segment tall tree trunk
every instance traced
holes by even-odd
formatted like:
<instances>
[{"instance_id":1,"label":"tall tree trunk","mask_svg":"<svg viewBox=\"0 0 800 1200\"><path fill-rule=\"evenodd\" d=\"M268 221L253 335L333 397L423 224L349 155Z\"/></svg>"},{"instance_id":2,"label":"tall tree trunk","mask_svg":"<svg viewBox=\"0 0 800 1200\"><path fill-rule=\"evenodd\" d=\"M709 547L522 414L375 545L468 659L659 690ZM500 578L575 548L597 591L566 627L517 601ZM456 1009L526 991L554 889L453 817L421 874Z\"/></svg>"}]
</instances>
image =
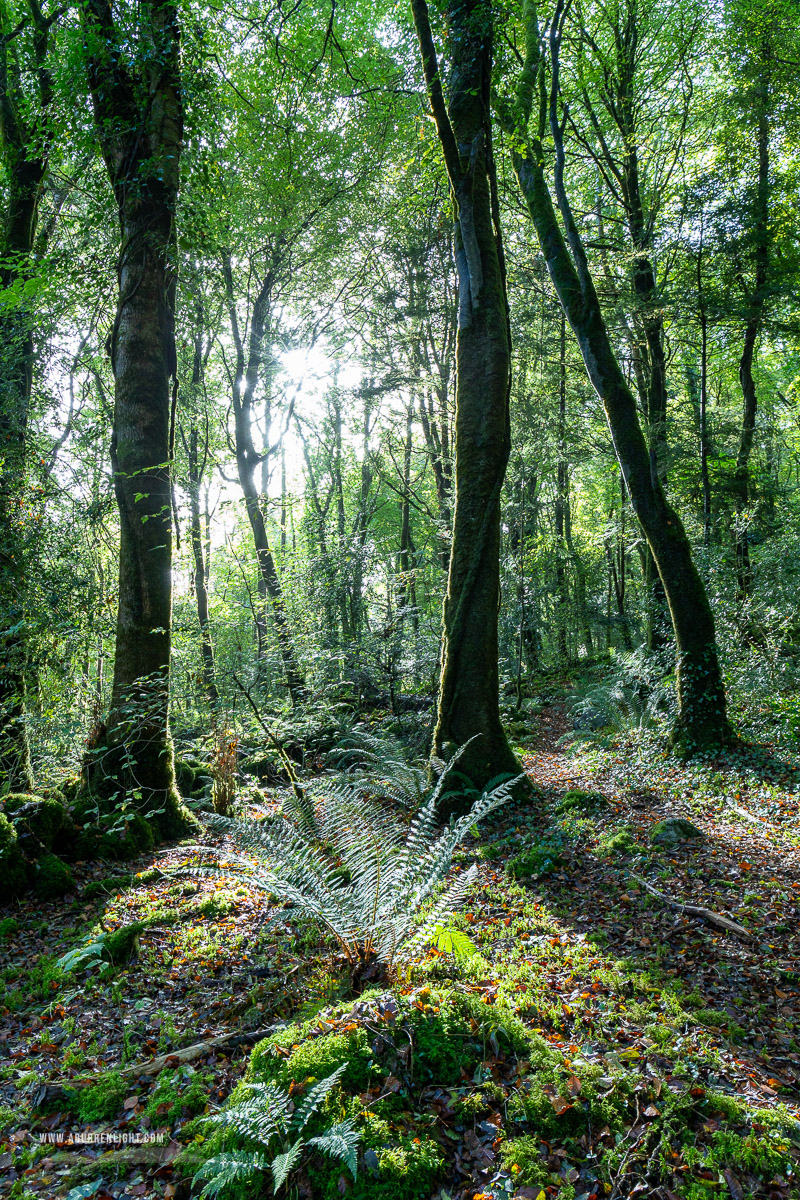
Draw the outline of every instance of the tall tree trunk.
<instances>
[{"instance_id":1,"label":"tall tree trunk","mask_svg":"<svg viewBox=\"0 0 800 1200\"><path fill-rule=\"evenodd\" d=\"M757 395L753 370L755 351L763 319L769 268L769 146L768 85L763 81L760 91L756 142L758 158L756 202L753 225L754 231L755 285L750 299L748 316L739 366L739 376L743 402L742 420L733 481L736 514L735 529L735 546L737 585L737 597L742 603L749 599L752 591L752 569L749 550L748 509L751 503L750 460L755 432L757 411Z\"/></svg>"},{"instance_id":2,"label":"tall tree trunk","mask_svg":"<svg viewBox=\"0 0 800 1200\"><path fill-rule=\"evenodd\" d=\"M550 83L547 109L540 108L538 133L530 134L528 127L537 87L545 87L547 64L533 4L526 0L527 56L519 84L515 114L505 111L503 118L515 135L514 166L555 288L581 350L587 373L603 404L621 469L633 506L653 554L667 596L678 652L677 674L679 713L672 737L686 753L730 741L732 736L726 713L726 698L718 658L713 617L704 586L693 561L689 540L677 512L668 503L656 471L652 471L650 454L639 421L635 400L617 361L565 188L563 128L558 113L558 54L565 12L563 0L558 0L548 39ZM559 227L545 174L542 143L547 117L556 149L555 188L569 247Z\"/></svg>"},{"instance_id":3,"label":"tall tree trunk","mask_svg":"<svg viewBox=\"0 0 800 1200\"><path fill-rule=\"evenodd\" d=\"M203 688L212 711L217 707L219 700L216 676L213 641L209 614L208 577L204 540L203 517L200 500L209 450L209 430L207 417L205 418L203 442L201 447L198 425L200 419L198 402L203 391L203 376L205 364L204 334L201 327L195 331L191 386L192 406L188 451L188 487L190 503L190 543L195 566L194 585L201 644Z\"/></svg>"},{"instance_id":4,"label":"tall tree trunk","mask_svg":"<svg viewBox=\"0 0 800 1200\"><path fill-rule=\"evenodd\" d=\"M91 779L103 779L105 790L124 790L166 837L184 828L175 784L173 755L168 723L171 621L172 528L170 467L173 451L173 392L169 382L177 375L174 328L175 279L173 261L183 119L179 26L176 6L171 2L141 3L137 47L132 63L125 35L117 30L108 0L83 0L82 9L96 130L118 207L121 236L118 305L109 348L116 386L111 454L120 523L119 591L112 698L105 740L97 752Z\"/></svg>"},{"instance_id":5,"label":"tall tree trunk","mask_svg":"<svg viewBox=\"0 0 800 1200\"><path fill-rule=\"evenodd\" d=\"M27 474L26 447L33 378L34 318L25 300L4 306L0 319L0 446L3 452L0 467L0 708L0 782L13 792L33 790L33 779L25 715L25 680L27 656L26 601L31 536L25 525ZM51 136L48 123L53 89L49 65L51 27L63 10L45 19L38 4L30 4L36 94L26 101L17 54L12 44L22 29L10 27L10 13L4 5L0 22L0 154L5 176L5 210L2 216L0 287L4 291L26 280L32 270L41 196L48 167Z\"/></svg>"},{"instance_id":6,"label":"tall tree trunk","mask_svg":"<svg viewBox=\"0 0 800 1200\"><path fill-rule=\"evenodd\" d=\"M498 774L520 770L506 739L499 715L498 635L500 520L500 497L510 449L510 340L504 265L492 151L490 100L493 25L490 0L450 0L447 6L451 59L449 106L445 104L425 0L411 0L426 81L456 210L456 259L459 281L455 454L455 505L452 545L445 602L440 693L434 748L438 755L469 742L458 766L479 787Z\"/></svg>"},{"instance_id":7,"label":"tall tree trunk","mask_svg":"<svg viewBox=\"0 0 800 1200\"><path fill-rule=\"evenodd\" d=\"M266 523L261 506L256 476L264 456L255 449L252 430L252 410L262 362L263 346L272 288L274 280L271 272L267 272L252 310L247 353L241 335L234 293L232 265L230 255L223 259L223 271L232 333L236 356L236 369L233 387L234 434L238 474L255 548L261 585L269 600L287 687L293 706L298 706L306 696L305 684L297 660L282 587L272 552Z\"/></svg>"},{"instance_id":8,"label":"tall tree trunk","mask_svg":"<svg viewBox=\"0 0 800 1200\"><path fill-rule=\"evenodd\" d=\"M568 465L566 458L566 376L565 364L566 342L566 324L562 313L560 323L559 346L559 401L557 427L557 456L555 518L556 618L558 664L563 667L568 663L567 627L569 603L566 562L567 550L564 534L566 513L569 503Z\"/></svg>"}]
</instances>

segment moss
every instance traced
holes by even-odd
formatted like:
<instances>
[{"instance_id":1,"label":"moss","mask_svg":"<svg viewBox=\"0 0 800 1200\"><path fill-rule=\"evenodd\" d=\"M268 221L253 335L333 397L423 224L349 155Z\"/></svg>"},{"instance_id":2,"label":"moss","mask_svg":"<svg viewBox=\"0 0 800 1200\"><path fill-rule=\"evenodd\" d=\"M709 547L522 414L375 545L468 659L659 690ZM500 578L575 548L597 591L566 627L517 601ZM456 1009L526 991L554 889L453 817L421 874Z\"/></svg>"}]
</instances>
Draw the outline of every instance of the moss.
<instances>
[{"instance_id":1,"label":"moss","mask_svg":"<svg viewBox=\"0 0 800 1200\"><path fill-rule=\"evenodd\" d=\"M133 885L135 878L132 874L122 876L111 876L91 882L84 887L81 894L81 900L86 901L102 897L110 897L128 889Z\"/></svg>"},{"instance_id":2,"label":"moss","mask_svg":"<svg viewBox=\"0 0 800 1200\"><path fill-rule=\"evenodd\" d=\"M334 1033L302 1041L287 1059L278 1052L302 1035L302 1031L309 1027L290 1026L255 1046L247 1073L248 1081L276 1081L287 1088L292 1082L303 1083L310 1079L321 1079L330 1074L343 1063L347 1062L348 1066L341 1079L342 1087L353 1092L362 1092L369 1086L371 1079L370 1059L371 1055L366 1030L361 1028L345 1033Z\"/></svg>"},{"instance_id":3,"label":"moss","mask_svg":"<svg viewBox=\"0 0 800 1200\"><path fill-rule=\"evenodd\" d=\"M145 927L144 922L133 922L105 935L103 941L105 948L112 963L120 965L128 961L138 949L140 936Z\"/></svg>"},{"instance_id":4,"label":"moss","mask_svg":"<svg viewBox=\"0 0 800 1200\"><path fill-rule=\"evenodd\" d=\"M55 898L75 888L75 881L69 866L55 855L49 854L39 859L35 864L31 876L33 888L38 895L44 899Z\"/></svg>"},{"instance_id":5,"label":"moss","mask_svg":"<svg viewBox=\"0 0 800 1200\"><path fill-rule=\"evenodd\" d=\"M653 844L671 847L686 841L703 839L705 836L702 831L685 818L670 818L665 820L654 823L650 830L650 839Z\"/></svg>"},{"instance_id":6,"label":"moss","mask_svg":"<svg viewBox=\"0 0 800 1200\"><path fill-rule=\"evenodd\" d=\"M0 812L0 901L16 896L25 890L28 885L28 869L24 858L18 846L16 830L6 816Z\"/></svg>"},{"instance_id":7,"label":"moss","mask_svg":"<svg viewBox=\"0 0 800 1200\"><path fill-rule=\"evenodd\" d=\"M53 849L57 835L64 823L66 815L63 805L58 800L23 794L9 794L4 801L4 812L14 822L21 848L28 858L33 859Z\"/></svg>"},{"instance_id":8,"label":"moss","mask_svg":"<svg viewBox=\"0 0 800 1200\"><path fill-rule=\"evenodd\" d=\"M562 864L561 849L561 843L556 839L549 839L534 846L512 858L506 865L505 872L512 879L537 878L547 874L556 869Z\"/></svg>"},{"instance_id":9,"label":"moss","mask_svg":"<svg viewBox=\"0 0 800 1200\"><path fill-rule=\"evenodd\" d=\"M13 916L0 920L0 941L10 938L19 931L20 927L19 923Z\"/></svg>"},{"instance_id":10,"label":"moss","mask_svg":"<svg viewBox=\"0 0 800 1200\"><path fill-rule=\"evenodd\" d=\"M593 812L608 806L608 802L604 796L599 793L573 789L567 791L555 807L557 812L563 812L577 810L588 812Z\"/></svg>"},{"instance_id":11,"label":"moss","mask_svg":"<svg viewBox=\"0 0 800 1200\"><path fill-rule=\"evenodd\" d=\"M129 1086L118 1072L112 1071L106 1074L95 1084L85 1089L80 1093L77 1103L79 1117L86 1122L90 1122L113 1119L119 1112L128 1091Z\"/></svg>"},{"instance_id":12,"label":"moss","mask_svg":"<svg viewBox=\"0 0 800 1200\"><path fill-rule=\"evenodd\" d=\"M624 855L632 853L638 848L636 842L627 830L620 830L615 833L606 835L599 840L597 847L598 853L603 856Z\"/></svg>"},{"instance_id":13,"label":"moss","mask_svg":"<svg viewBox=\"0 0 800 1200\"><path fill-rule=\"evenodd\" d=\"M543 1160L540 1150L541 1140L537 1137L527 1135L504 1142L500 1148L501 1161L516 1183L531 1187L548 1183L550 1179L550 1174Z\"/></svg>"},{"instance_id":14,"label":"moss","mask_svg":"<svg viewBox=\"0 0 800 1200\"><path fill-rule=\"evenodd\" d=\"M175 773L176 785L182 797L190 797L195 789L196 785L196 769L190 763L183 759L175 758Z\"/></svg>"},{"instance_id":15,"label":"moss","mask_svg":"<svg viewBox=\"0 0 800 1200\"><path fill-rule=\"evenodd\" d=\"M202 1076L189 1069L185 1070L166 1071L162 1072L145 1108L146 1115L150 1120L154 1128L172 1124L184 1113L194 1117L205 1110L208 1100L207 1090Z\"/></svg>"}]
</instances>

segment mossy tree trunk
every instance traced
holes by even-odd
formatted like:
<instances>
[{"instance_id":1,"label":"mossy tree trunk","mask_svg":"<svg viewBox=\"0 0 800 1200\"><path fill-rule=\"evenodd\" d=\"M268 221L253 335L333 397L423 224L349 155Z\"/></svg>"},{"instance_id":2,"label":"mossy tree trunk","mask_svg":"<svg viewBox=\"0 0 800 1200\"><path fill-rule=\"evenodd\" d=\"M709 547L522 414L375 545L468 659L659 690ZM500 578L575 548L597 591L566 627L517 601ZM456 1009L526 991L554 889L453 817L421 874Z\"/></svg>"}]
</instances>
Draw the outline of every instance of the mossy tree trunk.
<instances>
[{"instance_id":1,"label":"mossy tree trunk","mask_svg":"<svg viewBox=\"0 0 800 1200\"><path fill-rule=\"evenodd\" d=\"M452 543L444 615L441 682L434 748L438 755L469 742L458 766L478 787L502 773L521 770L506 740L499 713L498 638L500 518L500 498L510 447L510 341L505 276L494 173L490 110L490 92L493 30L491 4L486 0L449 0L446 10L450 55L450 97L446 107L425 0L411 0L426 82L451 187L456 219L455 250L459 284L455 437L455 497Z\"/></svg>"},{"instance_id":2,"label":"mossy tree trunk","mask_svg":"<svg viewBox=\"0 0 800 1200\"><path fill-rule=\"evenodd\" d=\"M4 306L0 320L0 618L0 780L12 792L31 792L33 781L25 718L26 628L26 599L30 530L26 527L27 491L26 445L33 378L34 340L34 317L24 300ZM31 3L28 20L12 28L9 11L4 6L0 15L0 151L5 179L5 205L2 217L0 287L4 292L28 278L32 272L40 202L48 167L51 134L48 123L53 91L49 64L52 27L60 12L46 19L37 3ZM23 67L28 66L35 82L33 93L26 95ZM30 49L31 61L24 64L25 49L18 49L22 41Z\"/></svg>"},{"instance_id":3,"label":"mossy tree trunk","mask_svg":"<svg viewBox=\"0 0 800 1200\"><path fill-rule=\"evenodd\" d=\"M118 208L121 240L118 268L119 288L117 310L109 346L115 389L111 458L120 520L119 590L113 686L107 730L95 753L90 776L106 793L125 792L165 836L181 826L168 721L171 621L172 522L170 476L176 369L174 326L174 276L175 223L183 123L179 29L176 5L162 0L140 5L134 58L106 0L83 0L82 11L96 130Z\"/></svg>"},{"instance_id":4,"label":"mossy tree trunk","mask_svg":"<svg viewBox=\"0 0 800 1200\"><path fill-rule=\"evenodd\" d=\"M573 216L564 181L565 151L559 109L559 48L565 14L564 0L558 1L545 48L534 5L526 0L526 59L518 86L515 110L502 108L503 121L514 135L513 163L555 288L582 353L587 373L603 404L620 467L635 512L645 534L666 593L678 651L677 673L679 712L673 735L677 745L688 752L728 743L732 736L726 713L726 697L716 648L714 619L703 583L693 561L689 540L677 512L668 503L641 428L636 403L614 353L582 241ZM544 171L545 157L542 144L547 124L555 146L555 191L567 238L562 234ZM539 98L537 131L532 133L529 127L534 98Z\"/></svg>"}]
</instances>

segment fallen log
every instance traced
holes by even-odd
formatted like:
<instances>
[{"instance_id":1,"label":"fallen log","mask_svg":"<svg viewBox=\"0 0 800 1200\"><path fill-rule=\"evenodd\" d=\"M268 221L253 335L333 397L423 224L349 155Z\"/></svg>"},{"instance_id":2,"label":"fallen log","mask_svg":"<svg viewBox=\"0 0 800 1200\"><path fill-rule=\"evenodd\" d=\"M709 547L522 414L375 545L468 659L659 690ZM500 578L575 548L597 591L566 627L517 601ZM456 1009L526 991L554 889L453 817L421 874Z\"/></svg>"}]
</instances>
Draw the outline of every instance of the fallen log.
<instances>
[{"instance_id":1,"label":"fallen log","mask_svg":"<svg viewBox=\"0 0 800 1200\"><path fill-rule=\"evenodd\" d=\"M700 917L719 927L750 941L754 941L754 936L750 931L731 919L705 907L689 904L675 899L658 890L642 878L630 872L630 878L641 885L647 892L669 907L692 916Z\"/></svg>"}]
</instances>

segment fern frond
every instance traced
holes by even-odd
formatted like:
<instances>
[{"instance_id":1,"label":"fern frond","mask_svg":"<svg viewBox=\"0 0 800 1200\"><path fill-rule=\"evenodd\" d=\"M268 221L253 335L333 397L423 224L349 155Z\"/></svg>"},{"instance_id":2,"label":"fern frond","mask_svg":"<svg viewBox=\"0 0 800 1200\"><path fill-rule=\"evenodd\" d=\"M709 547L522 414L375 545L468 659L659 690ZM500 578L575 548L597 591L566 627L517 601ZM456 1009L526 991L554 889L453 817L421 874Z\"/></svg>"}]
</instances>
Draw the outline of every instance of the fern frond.
<instances>
[{"instance_id":1,"label":"fern frond","mask_svg":"<svg viewBox=\"0 0 800 1200\"><path fill-rule=\"evenodd\" d=\"M282 1186L291 1171L297 1162L304 1148L305 1143L302 1136L286 1151L278 1155L272 1160L271 1169L273 1180L273 1187L276 1194Z\"/></svg>"},{"instance_id":2,"label":"fern frond","mask_svg":"<svg viewBox=\"0 0 800 1200\"><path fill-rule=\"evenodd\" d=\"M216 1196L224 1189L232 1185L250 1182L261 1172L267 1169L269 1162L263 1154L244 1151L226 1151L207 1160L196 1173L195 1179L211 1178L199 1195L203 1198Z\"/></svg>"},{"instance_id":3,"label":"fern frond","mask_svg":"<svg viewBox=\"0 0 800 1200\"><path fill-rule=\"evenodd\" d=\"M300 1133L305 1126L323 1102L328 1094L338 1081L346 1069L348 1063L343 1063L331 1074L314 1085L309 1091L293 1115L290 1125Z\"/></svg>"},{"instance_id":4,"label":"fern frond","mask_svg":"<svg viewBox=\"0 0 800 1200\"><path fill-rule=\"evenodd\" d=\"M357 1148L361 1138L360 1132L355 1129L355 1123L351 1117L344 1121L332 1126L324 1134L308 1139L307 1146L314 1146L323 1152L344 1162L351 1172L355 1180L357 1173Z\"/></svg>"}]
</instances>

